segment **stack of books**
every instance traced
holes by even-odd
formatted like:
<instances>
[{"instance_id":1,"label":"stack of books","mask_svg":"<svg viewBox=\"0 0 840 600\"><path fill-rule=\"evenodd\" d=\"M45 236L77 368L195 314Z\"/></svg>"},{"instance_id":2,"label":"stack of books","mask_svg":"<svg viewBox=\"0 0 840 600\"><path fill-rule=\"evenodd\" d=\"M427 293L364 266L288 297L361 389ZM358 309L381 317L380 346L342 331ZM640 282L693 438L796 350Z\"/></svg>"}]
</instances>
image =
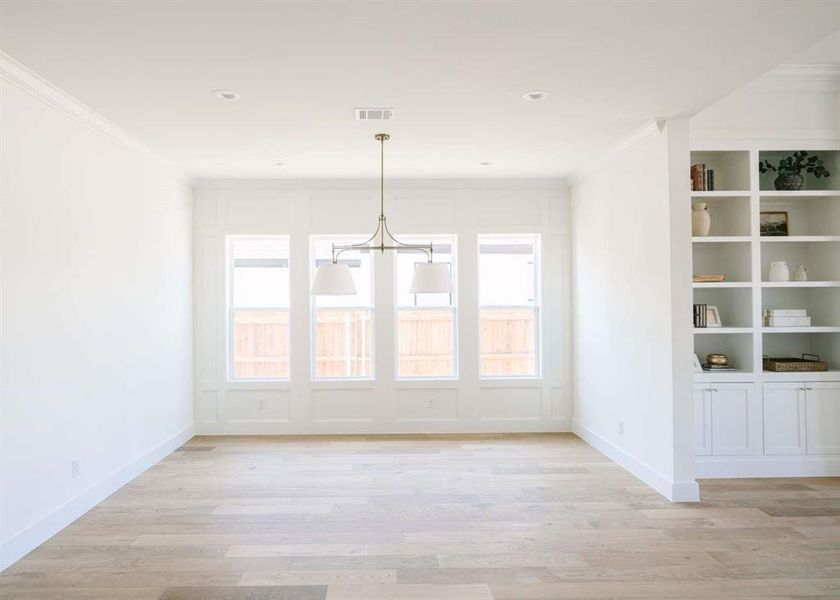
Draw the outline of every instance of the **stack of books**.
<instances>
[{"instance_id":1,"label":"stack of books","mask_svg":"<svg viewBox=\"0 0 840 600\"><path fill-rule=\"evenodd\" d=\"M718 365L706 363L702 363L702 369L705 371L736 371L735 367L730 364L722 365Z\"/></svg>"},{"instance_id":2,"label":"stack of books","mask_svg":"<svg viewBox=\"0 0 840 600\"><path fill-rule=\"evenodd\" d=\"M764 312L764 327L811 327L811 317L807 316L807 309L766 309Z\"/></svg>"},{"instance_id":3,"label":"stack of books","mask_svg":"<svg viewBox=\"0 0 840 600\"><path fill-rule=\"evenodd\" d=\"M691 165L690 171L691 181L691 187L692 191L714 191L714 170L706 168L705 164L701 163L697 164Z\"/></svg>"},{"instance_id":4,"label":"stack of books","mask_svg":"<svg viewBox=\"0 0 840 600\"><path fill-rule=\"evenodd\" d=\"M696 328L707 328L707 304L693 304L693 326Z\"/></svg>"}]
</instances>

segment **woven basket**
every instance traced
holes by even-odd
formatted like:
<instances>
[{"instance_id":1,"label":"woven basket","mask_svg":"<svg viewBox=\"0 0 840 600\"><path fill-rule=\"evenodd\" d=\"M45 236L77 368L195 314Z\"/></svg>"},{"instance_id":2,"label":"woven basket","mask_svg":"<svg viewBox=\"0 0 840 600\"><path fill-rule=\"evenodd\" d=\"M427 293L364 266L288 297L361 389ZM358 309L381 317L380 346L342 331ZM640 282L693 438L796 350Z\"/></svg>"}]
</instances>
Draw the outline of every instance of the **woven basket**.
<instances>
[{"instance_id":1,"label":"woven basket","mask_svg":"<svg viewBox=\"0 0 840 600\"><path fill-rule=\"evenodd\" d=\"M763 367L765 371L782 372L817 372L828 371L828 363L821 360L819 356L808 354L803 354L801 358L763 358Z\"/></svg>"}]
</instances>

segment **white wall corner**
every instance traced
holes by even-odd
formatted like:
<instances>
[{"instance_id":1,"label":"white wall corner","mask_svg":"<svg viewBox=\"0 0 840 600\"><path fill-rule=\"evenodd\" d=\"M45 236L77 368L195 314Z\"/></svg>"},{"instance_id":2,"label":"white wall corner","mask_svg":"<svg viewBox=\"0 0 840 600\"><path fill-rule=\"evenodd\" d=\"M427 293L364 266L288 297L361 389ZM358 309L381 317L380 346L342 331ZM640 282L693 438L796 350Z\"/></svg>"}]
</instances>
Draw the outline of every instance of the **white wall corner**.
<instances>
[{"instance_id":1,"label":"white wall corner","mask_svg":"<svg viewBox=\"0 0 840 600\"><path fill-rule=\"evenodd\" d=\"M194 434L194 427L190 425L152 448L136 459L126 464L80 493L31 526L0 544L0 572L33 550L66 527L126 484L163 459L192 438Z\"/></svg>"},{"instance_id":2,"label":"white wall corner","mask_svg":"<svg viewBox=\"0 0 840 600\"><path fill-rule=\"evenodd\" d=\"M626 452L594 431L583 426L578 420L574 418L572 430L575 434L591 446L616 463L671 502L699 502L699 487L696 481L675 481L663 474L656 471L649 465Z\"/></svg>"},{"instance_id":3,"label":"white wall corner","mask_svg":"<svg viewBox=\"0 0 840 600\"><path fill-rule=\"evenodd\" d=\"M165 167L180 184L190 188L195 188L195 179L175 164L157 154L142 142L120 127L36 73L10 56L0 51L0 78L17 87L54 109L101 135L125 150L134 152Z\"/></svg>"}]
</instances>

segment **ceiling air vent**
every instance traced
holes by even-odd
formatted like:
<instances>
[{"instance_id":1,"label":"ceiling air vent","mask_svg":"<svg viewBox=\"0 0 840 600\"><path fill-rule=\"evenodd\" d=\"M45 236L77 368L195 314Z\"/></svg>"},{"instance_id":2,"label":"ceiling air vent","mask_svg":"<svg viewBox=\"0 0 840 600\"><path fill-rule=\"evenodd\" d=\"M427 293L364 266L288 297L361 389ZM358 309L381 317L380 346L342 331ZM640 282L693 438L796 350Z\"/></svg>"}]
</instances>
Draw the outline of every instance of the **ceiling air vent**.
<instances>
[{"instance_id":1,"label":"ceiling air vent","mask_svg":"<svg viewBox=\"0 0 840 600\"><path fill-rule=\"evenodd\" d=\"M393 118L394 110L391 108L355 108L356 121L385 121Z\"/></svg>"}]
</instances>

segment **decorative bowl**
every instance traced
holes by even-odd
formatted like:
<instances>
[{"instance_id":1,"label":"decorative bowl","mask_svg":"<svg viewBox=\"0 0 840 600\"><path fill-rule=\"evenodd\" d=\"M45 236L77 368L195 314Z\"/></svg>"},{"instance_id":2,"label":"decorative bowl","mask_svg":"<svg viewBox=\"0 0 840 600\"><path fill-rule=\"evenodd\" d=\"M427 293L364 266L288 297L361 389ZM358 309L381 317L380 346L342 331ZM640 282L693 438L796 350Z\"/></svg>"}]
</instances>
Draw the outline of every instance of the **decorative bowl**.
<instances>
[{"instance_id":1,"label":"decorative bowl","mask_svg":"<svg viewBox=\"0 0 840 600\"><path fill-rule=\"evenodd\" d=\"M706 363L713 365L728 365L729 361L728 357L724 354L708 354L706 357Z\"/></svg>"}]
</instances>

